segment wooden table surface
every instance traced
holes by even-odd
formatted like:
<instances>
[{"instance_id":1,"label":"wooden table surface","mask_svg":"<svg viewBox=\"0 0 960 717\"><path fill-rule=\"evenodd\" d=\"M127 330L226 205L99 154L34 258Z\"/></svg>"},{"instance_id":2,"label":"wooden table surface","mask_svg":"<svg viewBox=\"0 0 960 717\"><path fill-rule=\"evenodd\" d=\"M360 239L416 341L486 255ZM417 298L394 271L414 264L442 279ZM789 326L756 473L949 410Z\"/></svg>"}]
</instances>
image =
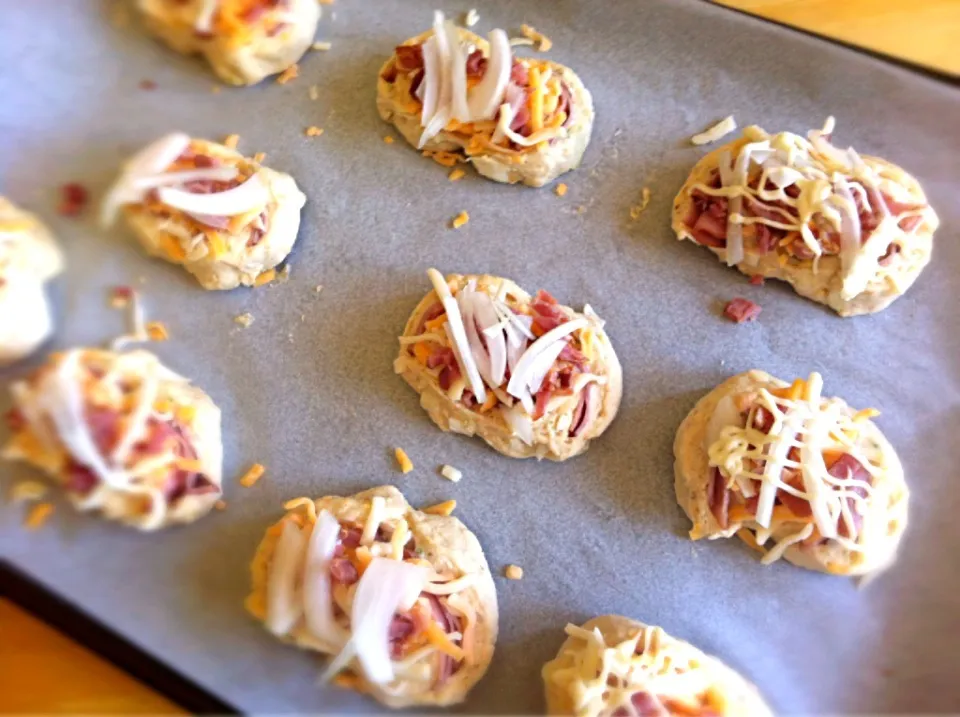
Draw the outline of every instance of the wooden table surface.
<instances>
[{"instance_id":1,"label":"wooden table surface","mask_svg":"<svg viewBox=\"0 0 960 717\"><path fill-rule=\"evenodd\" d=\"M127 714L183 714L176 706L123 672L7 601L0 598L0 712L19 712ZM960 75L960 0L715 0L720 4L750 12L955 75Z\"/></svg>"}]
</instances>

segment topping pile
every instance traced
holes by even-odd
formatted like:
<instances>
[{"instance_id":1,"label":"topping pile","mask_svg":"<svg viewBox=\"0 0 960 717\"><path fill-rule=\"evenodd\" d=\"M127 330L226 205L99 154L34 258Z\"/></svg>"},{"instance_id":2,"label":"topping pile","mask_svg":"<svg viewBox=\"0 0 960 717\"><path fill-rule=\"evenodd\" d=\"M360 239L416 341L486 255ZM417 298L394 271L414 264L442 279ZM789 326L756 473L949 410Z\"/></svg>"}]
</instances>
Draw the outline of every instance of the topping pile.
<instances>
[{"instance_id":1,"label":"topping pile","mask_svg":"<svg viewBox=\"0 0 960 717\"><path fill-rule=\"evenodd\" d=\"M194 33L199 39L226 38L238 43L247 42L252 38L253 31L259 27L267 37L273 37L284 31L295 18L287 10L288 0L200 0L200 9L193 23Z\"/></svg>"},{"instance_id":2,"label":"topping pile","mask_svg":"<svg viewBox=\"0 0 960 717\"><path fill-rule=\"evenodd\" d=\"M335 655L324 676L346 686L356 686L353 659L368 682L386 687L398 679L422 689L437 689L473 659L473 639L477 620L474 608L460 593L473 585L473 575L438 574L427 560L423 559L406 518L384 519L385 498L373 496L364 522L340 522L328 509L319 511L312 500L301 498L286 504L290 510L303 506L307 510L291 513L269 531L277 540L268 573L265 620L268 628L277 635L286 635L300 623L306 631L308 641L324 651Z\"/></svg>"},{"instance_id":3,"label":"topping pile","mask_svg":"<svg viewBox=\"0 0 960 717\"><path fill-rule=\"evenodd\" d=\"M499 415L515 435L532 445L534 424L547 414L563 416L558 428L573 438L585 432L600 412L600 385L607 383L602 371L603 357L596 333L602 322L579 316L559 305L551 295L541 290L531 299L514 296L508 287L488 277L472 279L454 295L440 273L431 268L428 272L440 301L426 309L415 335L400 337L401 344L407 346L410 355L436 376L437 382L450 399L479 414Z\"/></svg>"},{"instance_id":4,"label":"topping pile","mask_svg":"<svg viewBox=\"0 0 960 717\"><path fill-rule=\"evenodd\" d=\"M256 164L231 153L210 153L208 142L192 141L186 134L174 133L161 138L133 157L104 201L100 220L106 225L112 224L120 207L128 205L131 211L146 212L161 222L163 249L174 262L197 261L209 255L218 259L230 253L232 248L248 248L258 245L267 230L273 197Z\"/></svg>"},{"instance_id":5,"label":"topping pile","mask_svg":"<svg viewBox=\"0 0 960 717\"><path fill-rule=\"evenodd\" d=\"M16 407L6 416L13 437L3 453L6 458L27 460L57 477L81 509L96 509L119 494L129 499L132 516L145 530L161 526L169 508L185 496L221 492L216 478L209 475L198 455L194 431L195 407L168 389L171 382L185 386L187 381L164 368L154 356L145 352L122 354L90 350L72 350L55 356L29 379L14 384L11 388Z\"/></svg>"},{"instance_id":6,"label":"topping pile","mask_svg":"<svg viewBox=\"0 0 960 717\"><path fill-rule=\"evenodd\" d=\"M419 115L423 131L419 143L420 148L442 131L463 137L466 154L478 154L489 151L527 151L542 142L564 137L573 112L570 91L552 63L528 58L514 58L506 32L498 29L489 33L489 52L462 40L461 33L468 34L437 11L431 36L421 43L400 45L380 78L393 86L397 104L407 112Z\"/></svg>"},{"instance_id":7,"label":"topping pile","mask_svg":"<svg viewBox=\"0 0 960 717\"><path fill-rule=\"evenodd\" d=\"M591 631L568 623L565 629L567 635L582 642L564 651L573 660L570 666L557 669L548 676L550 680L569 687L574 715L610 715L624 717L633 714L643 717L668 714L701 716L720 714L722 703L713 686L718 680L709 663L703 661L697 651L681 642L672 639L658 627L639 628L636 635L614 646L609 646L598 627Z\"/></svg>"},{"instance_id":8,"label":"topping pile","mask_svg":"<svg viewBox=\"0 0 960 717\"><path fill-rule=\"evenodd\" d=\"M764 557L764 562L775 562L789 546L799 543L811 548L829 540L854 553L864 552L863 525L869 503L874 499L874 482L889 470L881 448L864 422L878 413L870 408L852 415L839 399L821 397L822 378L815 372L805 381L798 379L788 388L743 393L722 399L708 425L706 440L711 471L708 505L724 532L743 525L756 533L756 542L762 546L776 533L779 541Z\"/></svg>"},{"instance_id":9,"label":"topping pile","mask_svg":"<svg viewBox=\"0 0 960 717\"><path fill-rule=\"evenodd\" d=\"M785 131L773 136L753 125L744 131L745 140L733 154L725 150L707 183L699 183L692 188L693 208L684 221L695 241L706 246L726 249L726 262L733 266L745 260L754 266L761 256L775 251L780 263L812 261L814 272L822 256L839 256L843 278L842 297L849 300L863 291L872 280L909 248L896 241L905 233L914 233L927 217L928 207L911 196L900 169L862 158L851 148L842 151L829 143L834 123L831 116L822 130L809 131L807 139Z\"/></svg>"}]
</instances>

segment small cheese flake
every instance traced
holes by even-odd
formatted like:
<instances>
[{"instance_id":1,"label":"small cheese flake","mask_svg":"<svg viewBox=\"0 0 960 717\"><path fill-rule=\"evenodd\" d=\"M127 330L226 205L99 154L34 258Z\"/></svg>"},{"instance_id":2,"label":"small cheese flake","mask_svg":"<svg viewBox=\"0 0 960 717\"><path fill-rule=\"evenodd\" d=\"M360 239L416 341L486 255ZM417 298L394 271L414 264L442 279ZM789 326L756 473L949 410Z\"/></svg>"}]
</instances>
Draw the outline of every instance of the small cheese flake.
<instances>
[{"instance_id":1,"label":"small cheese flake","mask_svg":"<svg viewBox=\"0 0 960 717\"><path fill-rule=\"evenodd\" d=\"M734 116L730 115L703 132L693 136L691 139L691 143L698 146L708 144L716 141L724 137L737 129L737 125Z\"/></svg>"},{"instance_id":2,"label":"small cheese flake","mask_svg":"<svg viewBox=\"0 0 960 717\"><path fill-rule=\"evenodd\" d=\"M462 211L455 217L454 217L451 223L451 227L454 229L459 229L468 223L470 218L468 213L466 211Z\"/></svg>"},{"instance_id":3,"label":"small cheese flake","mask_svg":"<svg viewBox=\"0 0 960 717\"><path fill-rule=\"evenodd\" d=\"M284 85L298 77L299 73L299 65L295 63L287 68L277 77L276 82L279 84Z\"/></svg>"},{"instance_id":4,"label":"small cheese flake","mask_svg":"<svg viewBox=\"0 0 960 717\"><path fill-rule=\"evenodd\" d=\"M255 462L239 480L240 484L244 487L251 487L262 477L265 471L265 467L261 464Z\"/></svg>"},{"instance_id":5,"label":"small cheese flake","mask_svg":"<svg viewBox=\"0 0 960 717\"><path fill-rule=\"evenodd\" d=\"M319 136L323 134L324 130L321 128L314 126L309 126L305 131L305 135L311 137Z\"/></svg>"},{"instance_id":6,"label":"small cheese flake","mask_svg":"<svg viewBox=\"0 0 960 717\"><path fill-rule=\"evenodd\" d=\"M465 172L459 168L455 168L448 176L449 181L454 182L458 181L465 176Z\"/></svg>"},{"instance_id":7,"label":"small cheese flake","mask_svg":"<svg viewBox=\"0 0 960 717\"><path fill-rule=\"evenodd\" d=\"M243 328L248 328L255 320L254 316L251 313L247 312L234 317L234 322Z\"/></svg>"},{"instance_id":8,"label":"small cheese flake","mask_svg":"<svg viewBox=\"0 0 960 717\"><path fill-rule=\"evenodd\" d=\"M402 448L397 447L395 450L395 456L402 473L405 474L410 473L414 467L410 458Z\"/></svg>"},{"instance_id":9,"label":"small cheese flake","mask_svg":"<svg viewBox=\"0 0 960 717\"><path fill-rule=\"evenodd\" d=\"M450 465L444 465L441 469L441 475L452 482L459 482L462 478L462 472Z\"/></svg>"},{"instance_id":10,"label":"small cheese flake","mask_svg":"<svg viewBox=\"0 0 960 717\"><path fill-rule=\"evenodd\" d=\"M225 146L231 149L236 149L238 145L241 137L237 134L231 134L226 136L223 142Z\"/></svg>"},{"instance_id":11,"label":"small cheese flake","mask_svg":"<svg viewBox=\"0 0 960 717\"><path fill-rule=\"evenodd\" d=\"M467 27L472 27L476 25L479 20L479 14L475 8L471 8L466 14L464 20L464 25Z\"/></svg>"},{"instance_id":12,"label":"small cheese flake","mask_svg":"<svg viewBox=\"0 0 960 717\"><path fill-rule=\"evenodd\" d=\"M227 505L225 501L221 499L215 502L214 507L217 511L222 511L226 509Z\"/></svg>"},{"instance_id":13,"label":"small cheese flake","mask_svg":"<svg viewBox=\"0 0 960 717\"><path fill-rule=\"evenodd\" d=\"M874 408L868 408L858 411L853 417L853 422L860 422L874 418L881 415L880 411Z\"/></svg>"},{"instance_id":14,"label":"small cheese flake","mask_svg":"<svg viewBox=\"0 0 960 717\"><path fill-rule=\"evenodd\" d=\"M332 44L328 41L317 41L311 44L311 49L315 51L328 51L332 48Z\"/></svg>"},{"instance_id":15,"label":"small cheese flake","mask_svg":"<svg viewBox=\"0 0 960 717\"><path fill-rule=\"evenodd\" d=\"M310 99L314 101L319 98L319 89L317 85L311 85L308 90L308 95Z\"/></svg>"},{"instance_id":16,"label":"small cheese flake","mask_svg":"<svg viewBox=\"0 0 960 717\"><path fill-rule=\"evenodd\" d=\"M521 33L527 38L538 45L537 49L541 52L546 52L550 50L552 46L552 42L549 38L538 31L533 27L524 23L521 27Z\"/></svg>"},{"instance_id":17,"label":"small cheese flake","mask_svg":"<svg viewBox=\"0 0 960 717\"><path fill-rule=\"evenodd\" d=\"M630 216L632 220L637 220L645 210L649 204L651 196L651 193L648 187L644 187L641 191L641 195L639 203L630 207Z\"/></svg>"},{"instance_id":18,"label":"small cheese flake","mask_svg":"<svg viewBox=\"0 0 960 717\"><path fill-rule=\"evenodd\" d=\"M554 191L557 196L562 197L566 195L568 190L568 186L564 183L561 183L556 186Z\"/></svg>"},{"instance_id":19,"label":"small cheese flake","mask_svg":"<svg viewBox=\"0 0 960 717\"><path fill-rule=\"evenodd\" d=\"M218 94L222 91L222 87L219 85L213 85L210 90L212 94Z\"/></svg>"},{"instance_id":20,"label":"small cheese flake","mask_svg":"<svg viewBox=\"0 0 960 717\"><path fill-rule=\"evenodd\" d=\"M253 157L254 162L258 163L262 163L266 158L266 153L262 152L256 152Z\"/></svg>"},{"instance_id":21,"label":"small cheese flake","mask_svg":"<svg viewBox=\"0 0 960 717\"><path fill-rule=\"evenodd\" d=\"M523 578L523 569L519 566L513 564L506 566L504 574L507 579L514 580L519 580Z\"/></svg>"},{"instance_id":22,"label":"small cheese flake","mask_svg":"<svg viewBox=\"0 0 960 717\"><path fill-rule=\"evenodd\" d=\"M525 37L519 38L510 38L509 43L511 47L522 46L534 46L535 44L533 40Z\"/></svg>"},{"instance_id":23,"label":"small cheese flake","mask_svg":"<svg viewBox=\"0 0 960 717\"><path fill-rule=\"evenodd\" d=\"M437 163L443 166L450 168L454 167L459 162L463 161L463 157L457 153L444 151L428 150L423 150L422 156L433 159Z\"/></svg>"},{"instance_id":24,"label":"small cheese flake","mask_svg":"<svg viewBox=\"0 0 960 717\"><path fill-rule=\"evenodd\" d=\"M50 503L38 503L31 508L27 516L25 523L25 527L29 530L36 530L42 527L54 511L54 505Z\"/></svg>"},{"instance_id":25,"label":"small cheese flake","mask_svg":"<svg viewBox=\"0 0 960 717\"><path fill-rule=\"evenodd\" d=\"M29 480L24 480L13 485L9 494L10 499L13 503L30 502L37 501L43 498L48 492L48 486L37 481Z\"/></svg>"},{"instance_id":26,"label":"small cheese flake","mask_svg":"<svg viewBox=\"0 0 960 717\"><path fill-rule=\"evenodd\" d=\"M434 515L449 516L453 513L457 505L456 500L449 500L424 508L421 512Z\"/></svg>"},{"instance_id":27,"label":"small cheese flake","mask_svg":"<svg viewBox=\"0 0 960 717\"><path fill-rule=\"evenodd\" d=\"M148 338L152 341L165 341L169 339L169 334L165 325L159 321L153 321L146 324L146 330Z\"/></svg>"},{"instance_id":28,"label":"small cheese flake","mask_svg":"<svg viewBox=\"0 0 960 717\"><path fill-rule=\"evenodd\" d=\"M274 269L270 269L259 274L254 281L254 286L259 287L265 285L273 281L276 277L276 272Z\"/></svg>"},{"instance_id":29,"label":"small cheese flake","mask_svg":"<svg viewBox=\"0 0 960 717\"><path fill-rule=\"evenodd\" d=\"M180 405L176 407L175 412L177 419L181 424L190 425L192 424L196 416L196 407L192 405Z\"/></svg>"},{"instance_id":30,"label":"small cheese flake","mask_svg":"<svg viewBox=\"0 0 960 717\"><path fill-rule=\"evenodd\" d=\"M388 135L383 137L383 142L388 145L392 144L396 141L395 140L393 136Z\"/></svg>"},{"instance_id":31,"label":"small cheese flake","mask_svg":"<svg viewBox=\"0 0 960 717\"><path fill-rule=\"evenodd\" d=\"M319 294L320 293L323 291L323 285L317 285L315 288L315 293Z\"/></svg>"}]
</instances>

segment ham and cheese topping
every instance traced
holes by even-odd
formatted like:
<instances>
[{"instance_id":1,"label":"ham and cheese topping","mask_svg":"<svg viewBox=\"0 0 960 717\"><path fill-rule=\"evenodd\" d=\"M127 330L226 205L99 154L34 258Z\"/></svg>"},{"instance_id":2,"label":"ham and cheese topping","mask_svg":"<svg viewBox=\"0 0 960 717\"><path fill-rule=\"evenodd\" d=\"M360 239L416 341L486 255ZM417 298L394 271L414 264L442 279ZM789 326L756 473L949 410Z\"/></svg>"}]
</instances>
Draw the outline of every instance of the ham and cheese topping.
<instances>
[{"instance_id":1,"label":"ham and cheese topping","mask_svg":"<svg viewBox=\"0 0 960 717\"><path fill-rule=\"evenodd\" d=\"M821 257L834 256L840 259L843 299L851 299L864 291L869 283L886 278L895 282L893 263L919 261L903 238L934 219L933 210L910 193L904 173L896 167L862 158L853 148L842 150L830 143L834 122L831 116L823 129L810 131L806 138L786 131L772 136L757 126L747 127L738 149L721 153L719 164L706 183L698 183L692 188L693 208L684 221L690 235L699 244L725 250L728 265L756 264L761 256L775 252L781 264L809 262L816 273Z\"/></svg>"},{"instance_id":2,"label":"ham and cheese topping","mask_svg":"<svg viewBox=\"0 0 960 717\"><path fill-rule=\"evenodd\" d=\"M234 46L247 44L265 37L274 37L283 33L295 19L290 10L288 0L166 0L171 21L191 28L195 37L202 40L218 39Z\"/></svg>"},{"instance_id":3,"label":"ham and cheese topping","mask_svg":"<svg viewBox=\"0 0 960 717\"><path fill-rule=\"evenodd\" d=\"M264 620L271 631L281 636L300 626L299 638L334 656L324 677L344 686L359 686L358 676L397 693L436 689L475 659L473 641L477 619L474 609L461 593L473 586L473 574L438 573L423 556L406 518L387 518L384 497L374 496L364 517L356 522L338 519L331 511L305 497L289 502L285 507L292 512L269 530L277 539L269 569Z\"/></svg>"},{"instance_id":4,"label":"ham and cheese topping","mask_svg":"<svg viewBox=\"0 0 960 717\"><path fill-rule=\"evenodd\" d=\"M534 150L541 143L565 137L573 114L571 93L554 65L548 61L513 57L509 40L503 29L490 32L488 49L477 47L462 38L461 29L437 12L432 33L425 41L416 40L397 47L393 58L381 75L381 79L392 86L397 107L420 117L423 130L419 144L420 148L442 131L459 137L468 156L493 152L518 154Z\"/></svg>"},{"instance_id":5,"label":"ham and cheese topping","mask_svg":"<svg viewBox=\"0 0 960 717\"><path fill-rule=\"evenodd\" d=\"M140 351L122 354L96 350L73 350L55 355L29 379L11 385L15 406L6 418L13 437L3 452L4 458L28 461L57 478L80 509L96 509L119 496L130 501L131 520L147 531L163 525L168 509L186 496L212 493L220 495L219 465L212 465L198 450L195 428L196 406L169 386L187 386L186 380L162 366L154 355Z\"/></svg>"},{"instance_id":6,"label":"ham and cheese topping","mask_svg":"<svg viewBox=\"0 0 960 717\"><path fill-rule=\"evenodd\" d=\"M215 260L225 259L241 263L243 253L261 242L269 227L270 216L276 206L276 200L261 174L257 163L209 143L191 139L183 133L174 133L161 138L140 152L127 163L121 176L104 201L101 219L105 225L112 224L120 207L133 214L147 214L158 222L162 235L162 247L170 260L179 263L199 261L208 256Z\"/></svg>"},{"instance_id":7,"label":"ham and cheese topping","mask_svg":"<svg viewBox=\"0 0 960 717\"><path fill-rule=\"evenodd\" d=\"M566 688L572 703L573 713L579 717L611 717L681 715L702 716L722 714L724 701L714 665L692 646L672 638L659 627L638 628L635 635L617 644L610 645L597 626L591 631L569 623L564 631L575 640L557 657L567 665L553 670L547 675L547 679Z\"/></svg>"},{"instance_id":8,"label":"ham and cheese topping","mask_svg":"<svg viewBox=\"0 0 960 717\"><path fill-rule=\"evenodd\" d=\"M868 508L876 501L885 501L887 496L877 494L877 486L886 482L886 473L892 469L868 419L879 414L873 408L854 413L839 399L822 397L822 377L815 372L805 381L798 378L791 387L759 390L722 398L708 425L706 439L711 475L708 500L710 508L725 536L744 528L754 533L757 545L762 546L775 535L777 542L763 557L766 564L779 559L787 548L798 543L808 549L830 540L855 555L868 551L866 521L872 520ZM880 529L887 530L885 514Z\"/></svg>"},{"instance_id":9,"label":"ham and cheese topping","mask_svg":"<svg viewBox=\"0 0 960 717\"><path fill-rule=\"evenodd\" d=\"M565 417L560 428L573 438L587 430L600 411L600 387L607 382L603 366L604 356L597 334L603 323L590 311L580 317L559 304L549 293L541 290L533 298L517 296L499 282L472 279L463 287L448 282L433 268L429 273L439 300L424 313L417 334L399 338L410 356L435 376L438 384L450 399L479 414L497 416L523 441L532 445L534 424L548 414Z\"/></svg>"}]
</instances>

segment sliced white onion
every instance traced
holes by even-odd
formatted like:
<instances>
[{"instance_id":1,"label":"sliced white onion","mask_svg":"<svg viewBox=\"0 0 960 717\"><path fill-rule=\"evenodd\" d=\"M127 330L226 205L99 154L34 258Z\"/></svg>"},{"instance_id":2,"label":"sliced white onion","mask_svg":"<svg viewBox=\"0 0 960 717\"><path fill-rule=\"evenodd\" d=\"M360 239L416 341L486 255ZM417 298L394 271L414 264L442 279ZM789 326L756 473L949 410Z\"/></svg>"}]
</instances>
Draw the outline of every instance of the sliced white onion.
<instances>
[{"instance_id":1,"label":"sliced white onion","mask_svg":"<svg viewBox=\"0 0 960 717\"><path fill-rule=\"evenodd\" d=\"M480 294L467 287L459 293L457 300L471 353L476 363L478 371L481 377L493 384L490 373L490 357L481 340L477 327L476 309Z\"/></svg>"},{"instance_id":2,"label":"sliced white onion","mask_svg":"<svg viewBox=\"0 0 960 717\"><path fill-rule=\"evenodd\" d=\"M219 4L219 0L201 0L201 8L194 25L195 30L202 33L208 33L211 31L213 18Z\"/></svg>"},{"instance_id":3,"label":"sliced white onion","mask_svg":"<svg viewBox=\"0 0 960 717\"><path fill-rule=\"evenodd\" d=\"M504 334L504 325L501 321L492 298L484 292L474 292L473 296L474 310L474 319L485 336L486 352L489 358L489 377L491 386L500 386L503 382L507 365L507 355L506 340Z\"/></svg>"},{"instance_id":4,"label":"sliced white onion","mask_svg":"<svg viewBox=\"0 0 960 717\"><path fill-rule=\"evenodd\" d=\"M419 90L423 87L421 125L425 129L436 113L439 94L440 76L440 67L436 47L436 40L431 36L422 45L424 64L424 73ZM425 140L421 139L420 146L422 146Z\"/></svg>"},{"instance_id":5,"label":"sliced white onion","mask_svg":"<svg viewBox=\"0 0 960 717\"><path fill-rule=\"evenodd\" d=\"M536 360L540 354L550 349L556 341L588 325L588 320L584 318L578 318L560 325L549 331L534 342L527 348L512 374L507 386L507 392L522 401L529 400L528 388ZM525 407L529 405L525 402Z\"/></svg>"},{"instance_id":6,"label":"sliced white onion","mask_svg":"<svg viewBox=\"0 0 960 717\"><path fill-rule=\"evenodd\" d=\"M218 216L193 212L183 212L200 223L218 230L226 229L230 223L230 218L225 216ZM203 236L201 233L199 236Z\"/></svg>"},{"instance_id":7,"label":"sliced white onion","mask_svg":"<svg viewBox=\"0 0 960 717\"><path fill-rule=\"evenodd\" d=\"M483 403L486 399L486 393L482 379L472 355L462 319L457 302L452 295L444 278L436 269L430 268L427 272L435 290L447 314L448 320L444 326L451 339L451 343L463 373L467 379L477 401Z\"/></svg>"},{"instance_id":8,"label":"sliced white onion","mask_svg":"<svg viewBox=\"0 0 960 717\"><path fill-rule=\"evenodd\" d=\"M518 146L530 147L555 138L562 138L567 136L567 130L562 127L550 127L542 129L528 136L524 136L511 129L510 125L516 114L510 104L505 103L500 106L500 112L497 126L491 140L494 143L505 137L509 139Z\"/></svg>"},{"instance_id":9,"label":"sliced white onion","mask_svg":"<svg viewBox=\"0 0 960 717\"><path fill-rule=\"evenodd\" d=\"M193 181L211 180L216 181L231 181L238 175L238 169L233 166L222 166L163 173L135 178L131 183L134 188L144 190L164 186L173 186Z\"/></svg>"},{"instance_id":10,"label":"sliced white onion","mask_svg":"<svg viewBox=\"0 0 960 717\"><path fill-rule=\"evenodd\" d=\"M445 25L445 31L450 52L451 115L452 119L462 122L468 122L472 120L468 109L467 100L466 59L460 42L459 29L449 20Z\"/></svg>"},{"instance_id":11,"label":"sliced white onion","mask_svg":"<svg viewBox=\"0 0 960 717\"><path fill-rule=\"evenodd\" d=\"M285 520L273 554L267 585L267 609L266 626L274 634L280 636L287 634L294 626L302 613L302 605L298 600L296 583L308 537L292 520Z\"/></svg>"},{"instance_id":12,"label":"sliced white onion","mask_svg":"<svg viewBox=\"0 0 960 717\"><path fill-rule=\"evenodd\" d=\"M506 33L500 29L495 29L488 34L490 49L487 68L482 79L471 91L468 102L469 112L472 121L492 120L502 102L509 81L512 68L512 50Z\"/></svg>"},{"instance_id":13,"label":"sliced white onion","mask_svg":"<svg viewBox=\"0 0 960 717\"><path fill-rule=\"evenodd\" d=\"M515 404L513 407L501 406L500 410L506 422L516 436L517 435L526 445L533 445L533 423L528 411L522 410L521 404Z\"/></svg>"},{"instance_id":14,"label":"sliced white onion","mask_svg":"<svg viewBox=\"0 0 960 717\"><path fill-rule=\"evenodd\" d=\"M724 396L718 403L707 424L704 440L704 451L708 451L710 447L718 440L723 429L727 426L739 426L741 422L740 414L736 407L735 401L732 396Z\"/></svg>"},{"instance_id":15,"label":"sliced white onion","mask_svg":"<svg viewBox=\"0 0 960 717\"><path fill-rule=\"evenodd\" d=\"M313 636L333 647L341 647L345 641L346 636L334 616L331 588L330 563L335 553L340 530L339 522L328 510L321 510L314 524L307 549L303 585L303 611L307 628Z\"/></svg>"},{"instance_id":16,"label":"sliced white onion","mask_svg":"<svg viewBox=\"0 0 960 717\"><path fill-rule=\"evenodd\" d=\"M600 399L600 388L596 382L591 382L583 389L584 413L579 425L575 426L571 434L574 437L578 437L591 426L598 416L601 408Z\"/></svg>"},{"instance_id":17,"label":"sliced white onion","mask_svg":"<svg viewBox=\"0 0 960 717\"><path fill-rule=\"evenodd\" d=\"M424 111L421 118L421 123L424 128L417 147L422 148L427 142L438 134L450 121L452 112L451 99L452 94L451 87L451 48L444 22L444 14L437 10L434 17L433 34L431 38L434 42L435 54L435 69L433 73L436 81L437 95L435 110L431 115ZM425 81L427 71L425 64Z\"/></svg>"},{"instance_id":18,"label":"sliced white onion","mask_svg":"<svg viewBox=\"0 0 960 717\"><path fill-rule=\"evenodd\" d=\"M196 194L176 188L162 187L158 190L158 198L164 204L178 210L218 216L235 216L265 205L270 200L270 193L257 172L240 185L222 192L207 194Z\"/></svg>"},{"instance_id":19,"label":"sliced white onion","mask_svg":"<svg viewBox=\"0 0 960 717\"><path fill-rule=\"evenodd\" d=\"M838 203L841 216L841 234L840 251L841 267L846 273L852 266L861 246L862 231L857 204L845 180L841 180L835 186L836 193L843 201Z\"/></svg>"},{"instance_id":20,"label":"sliced white onion","mask_svg":"<svg viewBox=\"0 0 960 717\"><path fill-rule=\"evenodd\" d=\"M556 341L538 354L529 369L527 387L531 394L535 394L539 391L546 376L567 344L563 339Z\"/></svg>"}]
</instances>

